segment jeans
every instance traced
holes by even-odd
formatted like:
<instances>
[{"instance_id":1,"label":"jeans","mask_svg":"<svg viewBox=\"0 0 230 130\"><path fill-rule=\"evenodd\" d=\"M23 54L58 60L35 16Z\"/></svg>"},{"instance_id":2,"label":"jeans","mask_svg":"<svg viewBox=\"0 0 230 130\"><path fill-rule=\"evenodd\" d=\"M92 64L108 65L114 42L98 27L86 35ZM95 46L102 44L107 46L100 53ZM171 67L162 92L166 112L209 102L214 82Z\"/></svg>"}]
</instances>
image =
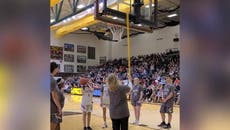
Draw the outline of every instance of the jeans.
<instances>
[{"instance_id":1,"label":"jeans","mask_svg":"<svg viewBox=\"0 0 230 130\"><path fill-rule=\"evenodd\" d=\"M112 124L113 130L128 130L128 123L129 117L124 117L126 118L116 119L112 119Z\"/></svg>"}]
</instances>

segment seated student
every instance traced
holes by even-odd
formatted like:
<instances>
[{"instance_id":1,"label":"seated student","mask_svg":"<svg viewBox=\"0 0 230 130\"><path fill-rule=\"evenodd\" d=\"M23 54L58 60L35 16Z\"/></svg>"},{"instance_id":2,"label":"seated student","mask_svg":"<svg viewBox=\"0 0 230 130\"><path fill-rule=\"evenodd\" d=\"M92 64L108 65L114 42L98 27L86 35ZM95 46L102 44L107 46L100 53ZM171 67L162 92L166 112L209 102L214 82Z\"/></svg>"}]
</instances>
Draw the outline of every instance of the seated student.
<instances>
[{"instance_id":1,"label":"seated student","mask_svg":"<svg viewBox=\"0 0 230 130\"><path fill-rule=\"evenodd\" d=\"M147 102L151 102L152 98L151 95L152 97L152 89L150 85L148 88L147 86L146 93L146 98Z\"/></svg>"},{"instance_id":2,"label":"seated student","mask_svg":"<svg viewBox=\"0 0 230 130\"><path fill-rule=\"evenodd\" d=\"M158 104L162 99L163 91L162 93L163 83L161 86L160 84L157 90L156 101Z\"/></svg>"}]
</instances>

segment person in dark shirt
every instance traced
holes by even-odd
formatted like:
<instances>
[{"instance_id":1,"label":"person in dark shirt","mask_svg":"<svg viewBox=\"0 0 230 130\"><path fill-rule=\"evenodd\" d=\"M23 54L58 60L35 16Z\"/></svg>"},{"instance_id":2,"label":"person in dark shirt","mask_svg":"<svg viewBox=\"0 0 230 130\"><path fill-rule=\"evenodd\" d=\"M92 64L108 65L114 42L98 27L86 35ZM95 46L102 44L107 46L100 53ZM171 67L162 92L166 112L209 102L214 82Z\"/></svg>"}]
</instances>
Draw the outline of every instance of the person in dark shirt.
<instances>
[{"instance_id":1,"label":"person in dark shirt","mask_svg":"<svg viewBox=\"0 0 230 130\"><path fill-rule=\"evenodd\" d=\"M108 76L107 85L108 83L109 88L110 106L109 104L110 115L112 122L112 124L113 130L128 130L128 120L130 115L128 107L127 98L126 94L129 93L130 89L130 87L122 85L119 85L119 82L117 78L114 74L112 74Z\"/></svg>"},{"instance_id":2,"label":"person in dark shirt","mask_svg":"<svg viewBox=\"0 0 230 130\"><path fill-rule=\"evenodd\" d=\"M62 110L60 102L60 95L58 93L59 90L57 84L56 79L55 81L54 77L59 71L59 66L54 62L53 61L50 65L50 70L51 74L50 79L50 102L51 108L50 106L51 112L50 110L51 114L50 118L51 124L51 130L60 130L60 127L59 127L61 120Z\"/></svg>"},{"instance_id":3,"label":"person in dark shirt","mask_svg":"<svg viewBox=\"0 0 230 130\"><path fill-rule=\"evenodd\" d=\"M57 81L58 86L59 90L58 92L60 99L59 99L61 106L62 110L63 109L65 101L64 91L65 83L64 85L65 80L61 78L60 77Z\"/></svg>"},{"instance_id":4,"label":"person in dark shirt","mask_svg":"<svg viewBox=\"0 0 230 130\"><path fill-rule=\"evenodd\" d=\"M60 106L61 104L61 109L63 109L65 100L64 91L65 90L63 90L65 86L64 83L64 79L60 78L57 80L58 89L57 93L59 98ZM59 118L60 122L57 126L56 129L59 130L60 130L60 124L62 121L62 115L59 116L60 120Z\"/></svg>"}]
</instances>

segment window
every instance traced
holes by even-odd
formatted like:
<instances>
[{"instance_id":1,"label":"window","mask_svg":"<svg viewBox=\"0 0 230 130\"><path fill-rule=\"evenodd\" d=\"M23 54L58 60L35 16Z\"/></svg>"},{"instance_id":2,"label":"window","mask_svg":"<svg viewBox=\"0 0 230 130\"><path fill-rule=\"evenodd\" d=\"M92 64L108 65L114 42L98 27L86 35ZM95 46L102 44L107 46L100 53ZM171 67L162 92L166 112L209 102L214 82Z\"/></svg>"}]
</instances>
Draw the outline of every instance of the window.
<instances>
[{"instance_id":1,"label":"window","mask_svg":"<svg viewBox=\"0 0 230 130\"><path fill-rule=\"evenodd\" d=\"M95 47L88 47L88 59L95 59Z\"/></svg>"}]
</instances>

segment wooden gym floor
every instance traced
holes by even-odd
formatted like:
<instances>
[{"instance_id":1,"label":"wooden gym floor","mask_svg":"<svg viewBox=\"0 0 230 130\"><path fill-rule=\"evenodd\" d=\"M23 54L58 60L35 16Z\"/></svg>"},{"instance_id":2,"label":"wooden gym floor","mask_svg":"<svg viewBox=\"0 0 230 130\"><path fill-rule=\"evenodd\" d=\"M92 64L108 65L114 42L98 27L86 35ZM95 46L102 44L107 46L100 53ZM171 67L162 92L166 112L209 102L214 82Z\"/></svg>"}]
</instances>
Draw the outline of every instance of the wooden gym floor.
<instances>
[{"instance_id":1,"label":"wooden gym floor","mask_svg":"<svg viewBox=\"0 0 230 130\"><path fill-rule=\"evenodd\" d=\"M150 104L144 103L142 106L141 111L140 122L141 126L136 126L131 124L134 120L134 115L132 106L131 106L129 102L130 117L129 120L129 130L159 130L163 129L157 126L161 121L160 112L159 114L160 104ZM64 116L63 117L63 121L61 125L61 130L83 130L82 117L81 111L80 108L81 96L73 95L65 95L66 99L65 102L65 106L63 112ZM91 126L93 130L103 130L102 128L103 122L102 114L102 110L99 104L100 103L100 99L98 98L94 98L93 110L91 120ZM172 124L171 122L172 128L169 130L179 130L179 122L180 118L179 110L180 112L179 106L175 106L174 109L173 117ZM111 121L109 117L109 113L107 111L107 120L108 126L105 130L112 130ZM166 122L167 120L167 115L166 117Z\"/></svg>"}]
</instances>

